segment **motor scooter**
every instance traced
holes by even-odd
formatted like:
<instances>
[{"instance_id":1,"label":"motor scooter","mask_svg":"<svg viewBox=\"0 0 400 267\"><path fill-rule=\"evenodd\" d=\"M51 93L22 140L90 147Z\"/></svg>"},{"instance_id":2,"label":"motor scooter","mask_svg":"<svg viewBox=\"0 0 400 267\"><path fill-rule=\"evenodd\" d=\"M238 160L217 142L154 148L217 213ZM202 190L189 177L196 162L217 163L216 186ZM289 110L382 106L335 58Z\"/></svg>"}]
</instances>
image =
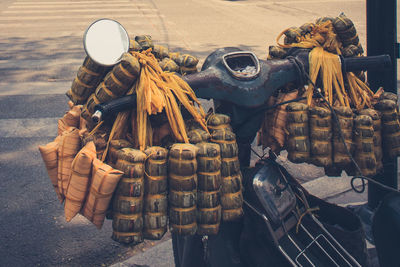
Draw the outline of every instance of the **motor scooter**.
<instances>
[{"instance_id":1,"label":"motor scooter","mask_svg":"<svg viewBox=\"0 0 400 267\"><path fill-rule=\"evenodd\" d=\"M262 122L268 98L281 87L290 82L302 85L307 84L308 56L309 51L304 49L292 49L287 59L270 61L261 60L252 52L233 47L217 49L207 57L199 73L182 76L193 89L199 98L212 99L218 102L216 111L230 116L232 129L236 135L239 148L239 158L244 178L245 217L242 221L221 224L220 233L216 236L198 236L184 237L173 235L174 254L176 265L181 267L192 266L366 266L365 242L359 219L348 210L329 204L310 195L275 160L273 153L269 158L260 160L255 167L249 168L251 144ZM386 55L373 57L337 58L341 61L343 72L386 68L390 63L390 57ZM130 109L136 105L135 94L98 105L92 119L97 122L119 111ZM317 218L312 211L315 204L325 209L319 213L322 217L327 214L329 223ZM343 244L334 231L352 236L344 240L354 244ZM340 221L344 216L348 220Z\"/></svg>"}]
</instances>

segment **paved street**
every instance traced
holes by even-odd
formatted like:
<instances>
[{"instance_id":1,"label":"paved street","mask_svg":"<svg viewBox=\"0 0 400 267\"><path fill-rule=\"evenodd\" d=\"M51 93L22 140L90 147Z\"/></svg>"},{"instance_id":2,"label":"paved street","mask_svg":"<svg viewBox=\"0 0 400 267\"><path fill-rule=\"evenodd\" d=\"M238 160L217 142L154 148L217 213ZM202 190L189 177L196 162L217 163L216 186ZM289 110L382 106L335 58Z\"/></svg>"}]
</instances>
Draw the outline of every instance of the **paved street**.
<instances>
[{"instance_id":1,"label":"paved street","mask_svg":"<svg viewBox=\"0 0 400 267\"><path fill-rule=\"evenodd\" d=\"M122 246L111 240L111 222L107 221L100 231L80 216L69 223L65 222L62 205L58 203L37 148L40 145L51 141L56 136L57 120L67 109L67 99L65 95L84 57L82 37L84 31L94 20L105 17L117 20L124 25L130 35L151 34L156 43L168 45L171 50L189 52L204 60L207 55L217 48L225 46L235 46L253 51L261 58L265 60L268 46L275 44L275 38L285 28L299 25L325 15L337 16L342 10L355 22L363 45L365 45L365 1L361 0L252 0L244 1L206 0L69 0L0 0L0 193L0 266L105 266L125 259L141 250ZM312 169L314 178L321 174L320 170ZM164 266L171 266L171 258L167 258ZM159 266L155 261L147 263L151 266Z\"/></svg>"}]
</instances>

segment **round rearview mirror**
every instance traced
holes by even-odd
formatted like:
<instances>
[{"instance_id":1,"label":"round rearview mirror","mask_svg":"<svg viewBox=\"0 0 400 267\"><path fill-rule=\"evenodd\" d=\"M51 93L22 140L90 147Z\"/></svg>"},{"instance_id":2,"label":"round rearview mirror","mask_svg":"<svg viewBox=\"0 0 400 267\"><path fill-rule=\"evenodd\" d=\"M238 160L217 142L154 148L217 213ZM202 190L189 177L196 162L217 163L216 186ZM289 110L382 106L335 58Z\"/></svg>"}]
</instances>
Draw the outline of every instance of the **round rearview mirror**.
<instances>
[{"instance_id":1,"label":"round rearview mirror","mask_svg":"<svg viewBox=\"0 0 400 267\"><path fill-rule=\"evenodd\" d=\"M85 53L94 61L101 65L110 66L117 64L121 59L123 54L129 50L129 37L127 32L119 22L109 19L100 19L91 24L86 31L83 38Z\"/></svg>"}]
</instances>

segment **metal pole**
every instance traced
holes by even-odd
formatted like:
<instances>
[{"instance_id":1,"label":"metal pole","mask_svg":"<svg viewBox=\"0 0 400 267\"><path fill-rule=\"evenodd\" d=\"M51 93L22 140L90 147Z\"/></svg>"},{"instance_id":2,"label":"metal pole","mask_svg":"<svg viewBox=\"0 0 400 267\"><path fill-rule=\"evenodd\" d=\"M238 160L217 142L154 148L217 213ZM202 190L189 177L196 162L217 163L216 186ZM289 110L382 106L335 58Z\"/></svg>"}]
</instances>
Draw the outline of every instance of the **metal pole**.
<instances>
[{"instance_id":1,"label":"metal pole","mask_svg":"<svg viewBox=\"0 0 400 267\"><path fill-rule=\"evenodd\" d=\"M382 85L386 91L392 92L397 94L397 59L398 55L397 32L397 9L396 0L367 0L367 52L368 56L383 54L390 54L392 61L392 68L384 71L368 71L368 81L372 90L376 90ZM384 184L397 189L397 159L384 159L384 169L382 174L378 174L375 179ZM370 208L374 209L387 192L370 183L368 187L368 203Z\"/></svg>"}]
</instances>

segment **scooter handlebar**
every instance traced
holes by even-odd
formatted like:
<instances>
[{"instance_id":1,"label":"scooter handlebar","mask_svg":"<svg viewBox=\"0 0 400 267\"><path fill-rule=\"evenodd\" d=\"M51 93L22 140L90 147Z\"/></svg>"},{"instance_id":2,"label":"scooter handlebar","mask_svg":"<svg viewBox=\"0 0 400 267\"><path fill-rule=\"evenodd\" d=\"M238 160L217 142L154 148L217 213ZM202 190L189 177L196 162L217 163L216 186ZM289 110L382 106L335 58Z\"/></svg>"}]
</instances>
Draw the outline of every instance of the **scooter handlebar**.
<instances>
[{"instance_id":1,"label":"scooter handlebar","mask_svg":"<svg viewBox=\"0 0 400 267\"><path fill-rule=\"evenodd\" d=\"M128 108L136 107L136 94L126 96L116 99L112 100L106 103L96 105L95 108L96 113L92 116L92 120L96 123L100 122L103 118L103 117L107 117L110 114L112 114L126 110L130 109Z\"/></svg>"},{"instance_id":2,"label":"scooter handlebar","mask_svg":"<svg viewBox=\"0 0 400 267\"><path fill-rule=\"evenodd\" d=\"M386 55L371 56L363 57L359 57L341 58L342 60L342 64L345 72L357 71L364 70L382 70L387 68L391 66L391 60L390 56L386 54Z\"/></svg>"}]
</instances>

